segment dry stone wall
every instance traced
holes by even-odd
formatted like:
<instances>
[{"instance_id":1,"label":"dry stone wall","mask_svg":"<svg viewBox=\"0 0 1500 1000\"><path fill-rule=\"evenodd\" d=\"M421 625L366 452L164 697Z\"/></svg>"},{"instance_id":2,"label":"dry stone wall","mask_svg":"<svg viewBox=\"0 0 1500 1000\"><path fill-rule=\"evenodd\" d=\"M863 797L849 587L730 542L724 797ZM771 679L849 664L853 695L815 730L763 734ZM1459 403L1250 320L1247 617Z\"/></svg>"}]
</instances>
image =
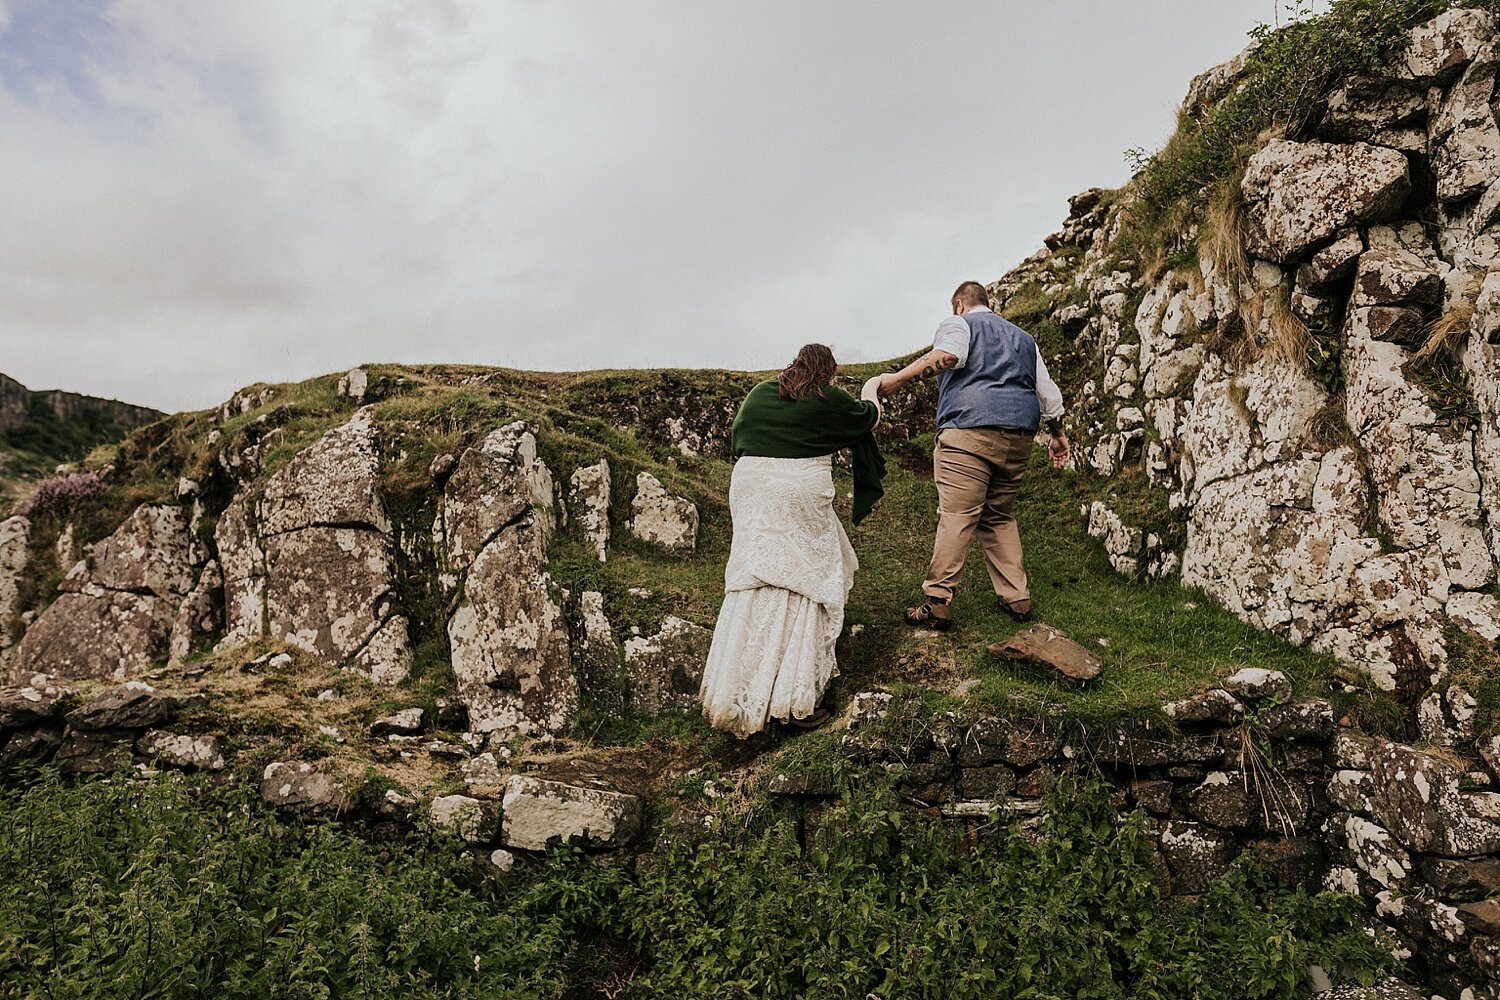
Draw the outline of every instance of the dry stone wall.
<instances>
[{"instance_id":1,"label":"dry stone wall","mask_svg":"<svg viewBox=\"0 0 1500 1000\"><path fill-rule=\"evenodd\" d=\"M1338 727L1328 700L1293 696L1289 679L1275 671L1248 668L1164 709L1172 725L1129 720L1080 728L1059 710L1004 717L948 714L918 732L882 726L893 696L873 691L855 695L840 751L871 780L895 780L907 806L965 824L998 814L1015 817L1024 831L1037 831L1048 796L1064 778L1102 779L1120 811L1141 811L1154 835L1158 880L1164 895L1200 894L1238 858L1248 855L1287 886L1351 893L1369 904L1369 928L1426 986L1425 998L1469 1000L1500 995L1500 797L1500 739L1485 748L1484 763L1466 771L1448 756ZM422 735L435 721L415 707L376 721L370 734L447 762L466 790L422 800L390 789L379 800L360 802L336 762L287 759L254 770L263 801L277 810L432 824L454 833L482 868L509 868L517 852L538 854L560 843L602 851L649 849L653 814L678 832L707 830L697 804L652 811L639 764L606 753L549 754L544 761L512 761L507 750L481 750L482 740L440 743ZM178 700L135 681L87 697L40 678L36 685L0 690L0 768L49 761L73 775L227 770L236 763L214 737L195 733ZM770 796L803 800L805 823L818 823L821 803L841 793L823 772L786 771L764 775L728 773L714 781L721 791L764 783Z\"/></svg>"}]
</instances>

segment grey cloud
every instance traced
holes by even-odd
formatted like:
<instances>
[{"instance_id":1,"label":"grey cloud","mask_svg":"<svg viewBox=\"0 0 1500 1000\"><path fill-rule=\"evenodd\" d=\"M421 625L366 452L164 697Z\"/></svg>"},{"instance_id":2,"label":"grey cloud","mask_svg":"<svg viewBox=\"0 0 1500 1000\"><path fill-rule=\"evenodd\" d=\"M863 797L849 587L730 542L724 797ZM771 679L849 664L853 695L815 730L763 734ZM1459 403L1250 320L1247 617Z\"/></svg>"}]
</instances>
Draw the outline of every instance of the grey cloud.
<instances>
[{"instance_id":1,"label":"grey cloud","mask_svg":"<svg viewBox=\"0 0 1500 1000\"><path fill-rule=\"evenodd\" d=\"M57 385L170 408L210 406L242 383L307 377L370 360L451 361L549 368L644 365L773 367L805 340L832 341L847 359L903 354L929 336L952 285L965 278L992 279L1040 245L1076 189L1126 180L1123 149L1163 141L1190 75L1240 49L1248 28L1275 13L1267 2L862 3L274 3L206 5L190 0L118 0L103 14L128 46L122 57L89 67L104 107L81 114L75 103L0 92L0 129L20 139L0 147L0 178L10 193L0 211L0 370L38 386Z\"/></svg>"}]
</instances>

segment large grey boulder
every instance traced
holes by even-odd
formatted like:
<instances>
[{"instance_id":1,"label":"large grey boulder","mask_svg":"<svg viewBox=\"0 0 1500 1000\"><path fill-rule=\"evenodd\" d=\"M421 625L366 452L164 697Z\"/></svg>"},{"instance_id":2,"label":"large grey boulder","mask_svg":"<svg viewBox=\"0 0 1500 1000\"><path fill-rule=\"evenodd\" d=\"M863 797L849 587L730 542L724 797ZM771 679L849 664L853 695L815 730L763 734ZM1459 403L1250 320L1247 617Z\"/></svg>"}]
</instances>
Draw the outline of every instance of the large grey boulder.
<instances>
[{"instance_id":1,"label":"large grey boulder","mask_svg":"<svg viewBox=\"0 0 1500 1000\"><path fill-rule=\"evenodd\" d=\"M672 709L692 712L700 706L698 696L713 634L712 630L673 616L667 616L657 634L628 639L625 644L625 661L630 683L630 703L637 711L652 712Z\"/></svg>"},{"instance_id":2,"label":"large grey boulder","mask_svg":"<svg viewBox=\"0 0 1500 1000\"><path fill-rule=\"evenodd\" d=\"M1391 145L1389 132L1423 125L1428 110L1425 89L1411 82L1380 77L1361 76L1347 79L1336 87L1327 100L1326 111L1320 130L1323 136L1341 142L1371 140L1383 145Z\"/></svg>"},{"instance_id":3,"label":"large grey boulder","mask_svg":"<svg viewBox=\"0 0 1500 1000\"><path fill-rule=\"evenodd\" d=\"M389 523L380 500L378 488L379 454L374 434L372 408L359 410L349 421L323 434L311 445L300 452L266 482L259 510L261 533L267 537L313 527L350 525L378 532L389 532Z\"/></svg>"},{"instance_id":4,"label":"large grey boulder","mask_svg":"<svg viewBox=\"0 0 1500 1000\"><path fill-rule=\"evenodd\" d=\"M525 522L506 529L482 549L467 571L463 601L449 622L448 630L459 696L468 707L471 729L495 733L501 740L528 733L561 733L567 729L578 707L578 684L572 669L565 615L551 593L552 586L537 529Z\"/></svg>"},{"instance_id":5,"label":"large grey boulder","mask_svg":"<svg viewBox=\"0 0 1500 1000\"><path fill-rule=\"evenodd\" d=\"M578 684L571 667L566 618L554 597L546 563L546 546L555 528L553 477L537 455L535 437L518 421L491 432L479 444L464 451L448 481L434 533L442 542L455 580L462 579L462 600L447 624L459 697L467 705L471 729L503 739L530 733L558 733L567 729L578 707Z\"/></svg>"},{"instance_id":6,"label":"large grey boulder","mask_svg":"<svg viewBox=\"0 0 1500 1000\"><path fill-rule=\"evenodd\" d=\"M1470 64L1458 81L1449 89L1430 127L1432 169L1437 179L1436 197L1443 202L1459 202L1481 192L1500 176L1500 130L1491 104L1500 67L1492 47Z\"/></svg>"},{"instance_id":7,"label":"large grey boulder","mask_svg":"<svg viewBox=\"0 0 1500 1000\"><path fill-rule=\"evenodd\" d=\"M267 633L271 638L294 645L333 665L348 661L379 682L395 682L404 676L410 660L405 619L394 612L393 565L389 536L360 528L319 526L268 536L265 541L266 588L265 597ZM368 648L378 637L382 643L373 650Z\"/></svg>"},{"instance_id":8,"label":"large grey boulder","mask_svg":"<svg viewBox=\"0 0 1500 1000\"><path fill-rule=\"evenodd\" d=\"M648 473L642 472L637 475L637 493L632 502L632 515L629 525L634 536L672 553L690 553L695 547L700 516L695 504L685 498L670 494L656 478Z\"/></svg>"},{"instance_id":9,"label":"large grey boulder","mask_svg":"<svg viewBox=\"0 0 1500 1000\"><path fill-rule=\"evenodd\" d=\"M1351 303L1352 307L1408 305L1428 306L1438 303L1442 289L1441 276L1430 263L1408 249L1397 246L1373 246L1359 257Z\"/></svg>"},{"instance_id":10,"label":"large grey boulder","mask_svg":"<svg viewBox=\"0 0 1500 1000\"><path fill-rule=\"evenodd\" d=\"M490 541L524 516L538 533L540 545L544 550L554 528L554 487L551 472L538 456L535 437L523 422L514 422L488 433L478 444L463 451L447 483L434 532L445 541L450 562L458 571L469 565Z\"/></svg>"},{"instance_id":11,"label":"large grey boulder","mask_svg":"<svg viewBox=\"0 0 1500 1000\"><path fill-rule=\"evenodd\" d=\"M1432 409L1426 390L1412 379L1406 366L1411 357L1402 345L1373 339L1368 309L1353 308L1345 329L1346 418L1350 428L1359 434L1369 457L1370 475L1380 497L1377 513L1383 528L1402 549L1435 548L1453 586L1469 589L1483 588L1493 577L1493 555L1485 534L1481 498L1481 478L1475 466L1474 434L1443 419Z\"/></svg>"},{"instance_id":12,"label":"large grey boulder","mask_svg":"<svg viewBox=\"0 0 1500 1000\"><path fill-rule=\"evenodd\" d=\"M1408 850L1457 857L1500 852L1500 793L1462 791L1463 772L1440 757L1395 743L1381 743L1369 754L1373 789L1370 797L1372 818Z\"/></svg>"},{"instance_id":13,"label":"large grey boulder","mask_svg":"<svg viewBox=\"0 0 1500 1000\"><path fill-rule=\"evenodd\" d=\"M1281 264L1296 260L1351 225L1382 221L1397 214L1411 189L1406 158L1397 151L1364 143L1338 144L1273 140L1250 158L1241 186L1250 225L1250 253Z\"/></svg>"},{"instance_id":14,"label":"large grey boulder","mask_svg":"<svg viewBox=\"0 0 1500 1000\"><path fill-rule=\"evenodd\" d=\"M165 658L171 630L171 611L166 602L152 596L103 591L96 593L62 593L30 627L15 652L10 669L11 680L20 680L36 672L46 672L70 679L101 678L120 680L139 673L152 663Z\"/></svg>"},{"instance_id":15,"label":"large grey boulder","mask_svg":"<svg viewBox=\"0 0 1500 1000\"><path fill-rule=\"evenodd\" d=\"M508 780L502 802L503 816L502 842L505 846L525 850L540 851L557 844L573 844L600 848L625 846L639 834L643 815L642 800L635 795L573 785L526 775L514 775Z\"/></svg>"},{"instance_id":16,"label":"large grey boulder","mask_svg":"<svg viewBox=\"0 0 1500 1000\"><path fill-rule=\"evenodd\" d=\"M610 532L611 475L608 461L602 458L597 464L577 468L569 479L568 510L570 516L593 546L598 560L605 563Z\"/></svg>"},{"instance_id":17,"label":"large grey boulder","mask_svg":"<svg viewBox=\"0 0 1500 1000\"><path fill-rule=\"evenodd\" d=\"M35 673L48 673L63 678L105 678L124 679L167 657L170 633L179 603L193 584L188 526L181 507L143 504L110 536L95 546L90 561L77 564L63 580L60 596L30 625L11 658L10 677L19 681Z\"/></svg>"},{"instance_id":18,"label":"large grey boulder","mask_svg":"<svg viewBox=\"0 0 1500 1000\"><path fill-rule=\"evenodd\" d=\"M100 587L116 591L145 592L161 597L185 594L193 584L190 550L191 546L187 519L182 507L163 505L143 505L115 532L93 547L87 581Z\"/></svg>"},{"instance_id":19,"label":"large grey boulder","mask_svg":"<svg viewBox=\"0 0 1500 1000\"><path fill-rule=\"evenodd\" d=\"M149 504L138 507L116 531L96 546L91 560L74 566L59 588L64 592L30 626L10 661L10 676L18 681L39 672L67 678L128 678L156 661L164 660L178 604L192 584L189 536L181 508Z\"/></svg>"},{"instance_id":20,"label":"large grey boulder","mask_svg":"<svg viewBox=\"0 0 1500 1000\"><path fill-rule=\"evenodd\" d=\"M405 676L410 662L407 621L395 609L391 529L379 496L379 457L371 408L365 407L344 424L324 434L268 479L258 504L241 497L232 502L215 528L224 576L226 635L220 647L233 648L266 636L297 646L326 664L352 667L380 682L394 682Z\"/></svg>"},{"instance_id":21,"label":"large grey boulder","mask_svg":"<svg viewBox=\"0 0 1500 1000\"><path fill-rule=\"evenodd\" d=\"M1396 59L1393 67L1396 75L1423 85L1447 82L1482 51L1492 43L1496 35L1496 22L1490 13L1474 9L1451 9L1412 29L1409 43Z\"/></svg>"}]
</instances>

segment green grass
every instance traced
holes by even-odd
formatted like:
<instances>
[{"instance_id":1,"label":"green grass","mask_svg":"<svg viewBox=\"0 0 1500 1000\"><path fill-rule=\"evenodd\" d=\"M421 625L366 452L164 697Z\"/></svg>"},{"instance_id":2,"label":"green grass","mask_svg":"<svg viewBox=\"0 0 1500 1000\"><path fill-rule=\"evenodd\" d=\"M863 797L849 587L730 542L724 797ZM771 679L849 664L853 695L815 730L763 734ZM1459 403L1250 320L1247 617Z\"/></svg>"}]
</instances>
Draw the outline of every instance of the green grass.
<instances>
[{"instance_id":1,"label":"green grass","mask_svg":"<svg viewBox=\"0 0 1500 1000\"><path fill-rule=\"evenodd\" d=\"M1244 666L1266 667L1287 672L1299 693L1326 693L1328 679L1342 670L1332 658L1303 649L1238 620L1200 592L1169 582L1141 584L1123 577L1111 568L1099 542L1087 536L1079 507L1099 495L1100 481L1081 473L1053 471L1037 449L1017 509L1037 619L1063 631L1105 659L1102 679L1085 691L1065 690L1035 671L1001 662L985 652L985 647L1022 629L999 610L976 542L955 599L955 627L945 634L914 632L896 621L902 607L917 600L931 549L937 497L933 483L902 469L892 473L886 498L868 521L850 534L862 561L849 608L849 621L866 627L842 646L840 690L847 694L874 685L924 684L935 674L947 685L974 676L983 682L968 702L1004 709L1018 695L1022 704L1060 703L1077 716L1098 719L1154 711L1162 702L1178 698Z\"/></svg>"}]
</instances>

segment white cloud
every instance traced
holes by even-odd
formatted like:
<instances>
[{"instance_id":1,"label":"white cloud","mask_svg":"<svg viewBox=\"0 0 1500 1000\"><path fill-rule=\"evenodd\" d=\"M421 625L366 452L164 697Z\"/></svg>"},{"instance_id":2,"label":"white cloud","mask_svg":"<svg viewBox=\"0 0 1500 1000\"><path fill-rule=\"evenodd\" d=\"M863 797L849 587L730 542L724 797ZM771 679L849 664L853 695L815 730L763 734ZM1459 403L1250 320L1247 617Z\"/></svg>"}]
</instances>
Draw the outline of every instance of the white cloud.
<instances>
[{"instance_id":1,"label":"white cloud","mask_svg":"<svg viewBox=\"0 0 1500 1000\"><path fill-rule=\"evenodd\" d=\"M0 175L8 195L0 209L0 370L35 385L70 387L167 407L206 407L251 380L300 378L370 360L451 361L549 368L643 365L776 367L803 341L826 340L863 359L903 354L929 336L952 286L964 278L994 279L1060 223L1068 193L1126 179L1122 149L1161 142L1190 74L1234 52L1265 3L1040 3L994 5L459 2L201 4L195 0L119 0L97 15L106 53L80 51L73 70L0 95ZM24 65L27 51L0 26L0 59ZM0 24L26 4L50 0L0 0Z\"/></svg>"}]
</instances>

